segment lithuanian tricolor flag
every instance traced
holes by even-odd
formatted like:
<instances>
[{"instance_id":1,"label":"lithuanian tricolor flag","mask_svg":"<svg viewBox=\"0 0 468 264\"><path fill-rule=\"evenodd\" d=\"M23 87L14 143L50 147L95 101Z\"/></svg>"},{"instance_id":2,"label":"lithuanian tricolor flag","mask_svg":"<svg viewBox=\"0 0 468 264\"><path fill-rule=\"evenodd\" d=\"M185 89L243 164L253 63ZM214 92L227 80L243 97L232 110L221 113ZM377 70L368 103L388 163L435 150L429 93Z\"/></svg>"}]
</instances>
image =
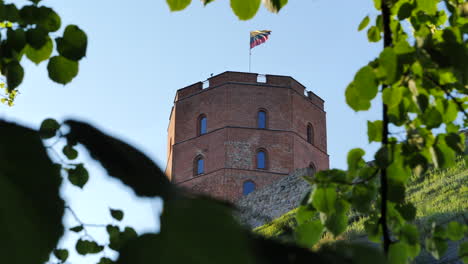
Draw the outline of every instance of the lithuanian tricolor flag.
<instances>
[{"instance_id":1,"label":"lithuanian tricolor flag","mask_svg":"<svg viewBox=\"0 0 468 264\"><path fill-rule=\"evenodd\" d=\"M250 34L250 49L254 48L254 47L259 45L267 41L271 32L270 30L258 30L256 31L251 31Z\"/></svg>"}]
</instances>

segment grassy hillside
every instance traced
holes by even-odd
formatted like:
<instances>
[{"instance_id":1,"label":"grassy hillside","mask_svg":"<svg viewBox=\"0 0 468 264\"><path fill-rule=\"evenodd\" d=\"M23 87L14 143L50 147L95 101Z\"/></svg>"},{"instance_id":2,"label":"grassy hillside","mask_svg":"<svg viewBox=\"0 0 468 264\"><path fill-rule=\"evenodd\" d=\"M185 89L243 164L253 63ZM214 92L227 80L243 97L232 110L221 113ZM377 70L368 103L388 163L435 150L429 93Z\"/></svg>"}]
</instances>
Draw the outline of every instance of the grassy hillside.
<instances>
[{"instance_id":1,"label":"grassy hillside","mask_svg":"<svg viewBox=\"0 0 468 264\"><path fill-rule=\"evenodd\" d=\"M464 221L468 221L468 168L462 159L457 165L449 169L441 170L436 170L428 173L423 177L419 179L414 179L407 190L407 199L413 203L417 208L417 225L424 230L428 230L430 223L434 221L442 224L453 220ZM269 223L259 227L254 230L256 232L267 237L273 237L284 240L290 240L293 228L296 226L295 215L295 209ZM351 240L365 238L363 230L363 221L358 220L350 225L346 233L342 235L337 239ZM322 239L321 243L332 240L331 235L325 234Z\"/></svg>"}]
</instances>

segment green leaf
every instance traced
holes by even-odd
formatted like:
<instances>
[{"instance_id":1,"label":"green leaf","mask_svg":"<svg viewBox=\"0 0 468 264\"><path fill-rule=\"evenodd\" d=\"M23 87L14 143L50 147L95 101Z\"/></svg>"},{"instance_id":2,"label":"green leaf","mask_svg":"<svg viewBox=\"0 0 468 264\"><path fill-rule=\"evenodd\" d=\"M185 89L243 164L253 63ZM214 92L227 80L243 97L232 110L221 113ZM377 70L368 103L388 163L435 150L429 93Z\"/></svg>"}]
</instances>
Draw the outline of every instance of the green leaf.
<instances>
[{"instance_id":1,"label":"green leaf","mask_svg":"<svg viewBox=\"0 0 468 264\"><path fill-rule=\"evenodd\" d=\"M44 29L40 27L36 27L36 28L29 29L26 33L26 39L28 44L35 49L41 49L46 43L49 37L48 32Z\"/></svg>"},{"instance_id":2,"label":"green leaf","mask_svg":"<svg viewBox=\"0 0 468 264\"><path fill-rule=\"evenodd\" d=\"M248 20L254 17L258 10L260 6L260 0L232 0L230 1L231 7L236 16L241 20Z\"/></svg>"},{"instance_id":3,"label":"green leaf","mask_svg":"<svg viewBox=\"0 0 468 264\"><path fill-rule=\"evenodd\" d=\"M110 176L118 178L125 184L129 185L139 196L160 196L164 198L168 198L173 194L174 188L165 175L153 161L144 154L133 147L117 139L105 134L88 124L72 120L68 120L64 122L70 127L70 132L67 136L67 140L80 143L87 148L93 158L101 162L102 166L106 169Z\"/></svg>"},{"instance_id":4,"label":"green leaf","mask_svg":"<svg viewBox=\"0 0 468 264\"><path fill-rule=\"evenodd\" d=\"M55 136L60 127L60 125L56 120L51 118L46 118L48 119L43 120L40 127L39 132L39 134L41 137L46 139L51 138Z\"/></svg>"},{"instance_id":5,"label":"green leaf","mask_svg":"<svg viewBox=\"0 0 468 264\"><path fill-rule=\"evenodd\" d=\"M51 55L53 50L53 43L49 36L48 38L47 36L47 40L46 42L40 49L36 49L32 47L29 45L26 46L25 53L28 59L37 64L48 59Z\"/></svg>"},{"instance_id":6,"label":"green leaf","mask_svg":"<svg viewBox=\"0 0 468 264\"><path fill-rule=\"evenodd\" d=\"M58 83L62 84L66 84L70 82L78 73L78 62L70 60L64 57L60 56L55 56L50 59L47 67L50 79Z\"/></svg>"},{"instance_id":7,"label":"green leaf","mask_svg":"<svg viewBox=\"0 0 468 264\"><path fill-rule=\"evenodd\" d=\"M405 186L402 182L393 180L394 179L389 179L388 184L388 200L392 202L399 203L403 203L405 199Z\"/></svg>"},{"instance_id":8,"label":"green leaf","mask_svg":"<svg viewBox=\"0 0 468 264\"><path fill-rule=\"evenodd\" d=\"M370 20L369 16L366 16L360 23L358 27L358 31L360 31L367 27L370 21Z\"/></svg>"},{"instance_id":9,"label":"green leaf","mask_svg":"<svg viewBox=\"0 0 468 264\"><path fill-rule=\"evenodd\" d=\"M130 227L126 227L122 233L119 228L117 226L107 225L106 229L109 235L109 240L110 242L109 247L112 249L117 251L121 249L123 245L129 241L130 240L137 238L138 235L134 229Z\"/></svg>"},{"instance_id":10,"label":"green leaf","mask_svg":"<svg viewBox=\"0 0 468 264\"><path fill-rule=\"evenodd\" d=\"M465 146L465 142L463 142L462 137L457 133L452 133L454 132L447 134L445 137L445 141L448 146L452 149L459 155L463 154L463 153Z\"/></svg>"},{"instance_id":11,"label":"green leaf","mask_svg":"<svg viewBox=\"0 0 468 264\"><path fill-rule=\"evenodd\" d=\"M113 218L119 221L123 220L124 214L122 210L110 209L110 213Z\"/></svg>"},{"instance_id":12,"label":"green leaf","mask_svg":"<svg viewBox=\"0 0 468 264\"><path fill-rule=\"evenodd\" d=\"M60 260L61 262L65 262L68 259L69 253L67 249L56 249L55 251L54 249L54 254L56 258Z\"/></svg>"},{"instance_id":13,"label":"green leaf","mask_svg":"<svg viewBox=\"0 0 468 264\"><path fill-rule=\"evenodd\" d=\"M273 263L266 261L254 262L251 255L252 246L261 251L274 255L279 253L271 250L248 239L248 235L232 216L232 212L223 204L209 199L194 198L196 199L181 199L164 201L164 209L161 218L161 234L147 234L130 241L121 249L117 263L145 264L150 263L204 263L209 264L213 263L234 264L244 263L248 264L257 263ZM281 251L283 247L277 246L277 251Z\"/></svg>"},{"instance_id":14,"label":"green leaf","mask_svg":"<svg viewBox=\"0 0 468 264\"><path fill-rule=\"evenodd\" d=\"M416 207L411 203L405 203L403 204L397 204L395 208L406 221L412 221L415 219L417 211Z\"/></svg>"},{"instance_id":15,"label":"green leaf","mask_svg":"<svg viewBox=\"0 0 468 264\"><path fill-rule=\"evenodd\" d=\"M76 226L69 229L70 230L76 233L81 232L84 228L81 224L80 226Z\"/></svg>"},{"instance_id":16,"label":"green leaf","mask_svg":"<svg viewBox=\"0 0 468 264\"><path fill-rule=\"evenodd\" d=\"M115 263L115 262L111 260L112 259L106 257L102 257L98 263L96 264L111 264Z\"/></svg>"},{"instance_id":17,"label":"green leaf","mask_svg":"<svg viewBox=\"0 0 468 264\"><path fill-rule=\"evenodd\" d=\"M167 4L168 4L171 11L180 11L186 8L191 2L191 0L166 0Z\"/></svg>"},{"instance_id":18,"label":"green leaf","mask_svg":"<svg viewBox=\"0 0 468 264\"><path fill-rule=\"evenodd\" d=\"M323 232L324 231L324 227L320 220L313 220L315 221L310 221L302 224L297 227L295 231L296 239L297 243L302 246L308 248L310 248L320 240Z\"/></svg>"},{"instance_id":19,"label":"green leaf","mask_svg":"<svg viewBox=\"0 0 468 264\"><path fill-rule=\"evenodd\" d=\"M99 253L100 252L104 249L104 247L99 245L94 241L79 239L77 242L75 247L77 251L80 255L95 254Z\"/></svg>"},{"instance_id":20,"label":"green leaf","mask_svg":"<svg viewBox=\"0 0 468 264\"><path fill-rule=\"evenodd\" d=\"M401 228L400 232L400 236L406 243L410 245L414 245L419 244L419 234L417 226L416 226L413 224L406 224Z\"/></svg>"},{"instance_id":21,"label":"green leaf","mask_svg":"<svg viewBox=\"0 0 468 264\"><path fill-rule=\"evenodd\" d=\"M59 190L61 183L61 176L59 170L50 159L40 137L36 131L11 123L0 120L0 225L2 227L0 243L0 263L46 263L50 254L56 247L63 234L63 227L62 220L64 212L64 203L59 194Z\"/></svg>"},{"instance_id":22,"label":"green leaf","mask_svg":"<svg viewBox=\"0 0 468 264\"><path fill-rule=\"evenodd\" d=\"M38 20L39 18L38 25L40 26L49 32L54 32L60 29L61 25L61 19L57 13L52 9L47 7L41 6L38 10L36 16L37 14Z\"/></svg>"},{"instance_id":23,"label":"green leaf","mask_svg":"<svg viewBox=\"0 0 468 264\"><path fill-rule=\"evenodd\" d=\"M426 110L422 116L422 120L429 130L430 129L439 127L442 123L442 116L440 112L434 107L433 108L432 106L427 109Z\"/></svg>"},{"instance_id":24,"label":"green leaf","mask_svg":"<svg viewBox=\"0 0 468 264\"><path fill-rule=\"evenodd\" d=\"M459 247L458 254L460 258L463 262L464 263L468 263L468 242L462 242Z\"/></svg>"},{"instance_id":25,"label":"green leaf","mask_svg":"<svg viewBox=\"0 0 468 264\"><path fill-rule=\"evenodd\" d=\"M389 107L393 107L398 106L402 98L403 90L405 88L398 86L390 86L392 87L388 87L383 90L383 102Z\"/></svg>"},{"instance_id":26,"label":"green leaf","mask_svg":"<svg viewBox=\"0 0 468 264\"><path fill-rule=\"evenodd\" d=\"M398 11L398 18L399 20L403 20L408 18L410 17L412 12L414 8L414 7L411 3L407 2L401 5Z\"/></svg>"},{"instance_id":27,"label":"green leaf","mask_svg":"<svg viewBox=\"0 0 468 264\"><path fill-rule=\"evenodd\" d=\"M317 212L313 206L309 205L302 205L300 206L299 206L295 216L298 225L311 221L317 214Z\"/></svg>"},{"instance_id":28,"label":"green leaf","mask_svg":"<svg viewBox=\"0 0 468 264\"><path fill-rule=\"evenodd\" d=\"M23 68L19 63L18 61L12 61L5 66L4 71L4 75L6 76L8 88L9 91L13 91L14 89L20 85L24 77L24 72Z\"/></svg>"},{"instance_id":29,"label":"green leaf","mask_svg":"<svg viewBox=\"0 0 468 264\"><path fill-rule=\"evenodd\" d=\"M377 94L378 90L378 83L376 79L376 77L373 70L370 66L366 66L362 68L356 73L354 80L354 85L356 90L360 97L364 99L370 100L374 98Z\"/></svg>"},{"instance_id":30,"label":"green leaf","mask_svg":"<svg viewBox=\"0 0 468 264\"><path fill-rule=\"evenodd\" d=\"M443 256L448 248L447 242L443 239L437 238L427 238L426 241L426 250L431 253L431 254L434 258L439 259Z\"/></svg>"},{"instance_id":31,"label":"green leaf","mask_svg":"<svg viewBox=\"0 0 468 264\"><path fill-rule=\"evenodd\" d=\"M382 169L387 167L390 163L390 159L389 152L387 147L382 147L376 152L375 157L375 161L377 166Z\"/></svg>"},{"instance_id":32,"label":"green leaf","mask_svg":"<svg viewBox=\"0 0 468 264\"><path fill-rule=\"evenodd\" d=\"M201 0L204 5L205 6L210 3L214 1L215 0Z\"/></svg>"},{"instance_id":33,"label":"green leaf","mask_svg":"<svg viewBox=\"0 0 468 264\"><path fill-rule=\"evenodd\" d=\"M371 104L370 105L370 100L364 99L360 96L360 95L353 82L349 84L347 88L345 94L346 99L346 103L354 110L356 111L367 110L370 108Z\"/></svg>"},{"instance_id":34,"label":"green leaf","mask_svg":"<svg viewBox=\"0 0 468 264\"><path fill-rule=\"evenodd\" d=\"M377 120L373 122L367 121L368 133L367 131L369 143L374 142L381 142L382 140L382 122L381 120Z\"/></svg>"},{"instance_id":35,"label":"green leaf","mask_svg":"<svg viewBox=\"0 0 468 264\"><path fill-rule=\"evenodd\" d=\"M437 11L437 5L438 1L436 0L416 0L417 8L417 9L422 11L430 15L435 15Z\"/></svg>"},{"instance_id":36,"label":"green leaf","mask_svg":"<svg viewBox=\"0 0 468 264\"><path fill-rule=\"evenodd\" d=\"M26 41L26 35L23 29L20 28L15 30L8 28L7 33L7 43L6 43L9 47L17 52L21 52L25 46L27 42Z\"/></svg>"},{"instance_id":37,"label":"green leaf","mask_svg":"<svg viewBox=\"0 0 468 264\"><path fill-rule=\"evenodd\" d=\"M381 53L379 56L379 71L386 77L385 79L387 84L392 84L396 81L398 74L398 61L397 56L394 51L392 47L386 47Z\"/></svg>"},{"instance_id":38,"label":"green leaf","mask_svg":"<svg viewBox=\"0 0 468 264\"><path fill-rule=\"evenodd\" d=\"M330 231L333 234L335 238L341 234L345 231L348 225L348 221L347 212L349 211L350 205L348 202L342 199L340 199L335 201L335 212L332 213L325 216L325 226L329 232Z\"/></svg>"},{"instance_id":39,"label":"green leaf","mask_svg":"<svg viewBox=\"0 0 468 264\"><path fill-rule=\"evenodd\" d=\"M270 12L277 13L288 3L288 0L264 0L263 3L264 5Z\"/></svg>"},{"instance_id":40,"label":"green leaf","mask_svg":"<svg viewBox=\"0 0 468 264\"><path fill-rule=\"evenodd\" d=\"M408 256L407 247L406 243L400 242L390 244L387 263L390 264L402 264L407 263Z\"/></svg>"},{"instance_id":41,"label":"green leaf","mask_svg":"<svg viewBox=\"0 0 468 264\"><path fill-rule=\"evenodd\" d=\"M375 26L371 26L367 31L368 39L370 42L379 42L381 39L381 32L379 28Z\"/></svg>"},{"instance_id":42,"label":"green leaf","mask_svg":"<svg viewBox=\"0 0 468 264\"><path fill-rule=\"evenodd\" d=\"M350 179L355 179L357 170L365 165L365 163L362 157L365 155L365 151L359 148L356 148L349 151L347 157L348 171L348 175L351 175Z\"/></svg>"},{"instance_id":43,"label":"green leaf","mask_svg":"<svg viewBox=\"0 0 468 264\"><path fill-rule=\"evenodd\" d=\"M333 213L335 210L335 202L337 198L336 195L336 191L335 189L330 187L325 188L321 187L323 188L318 188L314 191L312 203L317 210L324 213Z\"/></svg>"},{"instance_id":44,"label":"green leaf","mask_svg":"<svg viewBox=\"0 0 468 264\"><path fill-rule=\"evenodd\" d=\"M78 151L73 148L73 147L69 145L65 145L62 151L65 156L70 160L73 160L77 158L78 156Z\"/></svg>"},{"instance_id":45,"label":"green leaf","mask_svg":"<svg viewBox=\"0 0 468 264\"><path fill-rule=\"evenodd\" d=\"M369 212L369 211L371 207L371 202L375 199L377 192L377 190L375 186L374 186L357 185L353 187L352 192L352 196L351 201L354 209L355 209L359 212L365 213Z\"/></svg>"},{"instance_id":46,"label":"green leaf","mask_svg":"<svg viewBox=\"0 0 468 264\"><path fill-rule=\"evenodd\" d=\"M89 176L88 172L84 166L82 165L84 164L78 164L74 169L70 169L68 172L68 178L71 183L76 186L80 188L83 188L86 183L88 182Z\"/></svg>"},{"instance_id":47,"label":"green leaf","mask_svg":"<svg viewBox=\"0 0 468 264\"><path fill-rule=\"evenodd\" d=\"M68 25L65 30L62 38L56 38L57 48L60 55L70 60L74 61L78 61L82 59L86 55L87 45L87 36L84 31L81 30L78 26L74 25Z\"/></svg>"},{"instance_id":48,"label":"green leaf","mask_svg":"<svg viewBox=\"0 0 468 264\"><path fill-rule=\"evenodd\" d=\"M458 222L452 221L447 226L447 235L449 239L453 241L457 241L463 239L464 237L464 226Z\"/></svg>"}]
</instances>

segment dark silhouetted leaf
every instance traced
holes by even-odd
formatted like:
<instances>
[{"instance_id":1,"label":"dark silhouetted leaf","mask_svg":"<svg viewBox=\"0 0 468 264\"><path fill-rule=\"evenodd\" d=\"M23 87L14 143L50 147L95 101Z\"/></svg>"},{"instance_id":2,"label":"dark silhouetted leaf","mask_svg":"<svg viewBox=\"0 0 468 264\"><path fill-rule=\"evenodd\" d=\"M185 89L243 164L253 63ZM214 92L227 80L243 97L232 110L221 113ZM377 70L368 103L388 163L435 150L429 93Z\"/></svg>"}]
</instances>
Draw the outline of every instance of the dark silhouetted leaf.
<instances>
[{"instance_id":1,"label":"dark silhouetted leaf","mask_svg":"<svg viewBox=\"0 0 468 264\"><path fill-rule=\"evenodd\" d=\"M61 262L65 262L68 259L69 253L67 249L56 249L55 251L54 249L54 254L56 258L60 260Z\"/></svg>"},{"instance_id":2,"label":"dark silhouetted leaf","mask_svg":"<svg viewBox=\"0 0 468 264\"><path fill-rule=\"evenodd\" d=\"M56 38L57 48L60 55L70 60L77 61L81 59L86 55L87 45L87 36L84 31L81 30L78 26L74 25L68 25L65 30L62 38Z\"/></svg>"},{"instance_id":3,"label":"dark silhouetted leaf","mask_svg":"<svg viewBox=\"0 0 468 264\"><path fill-rule=\"evenodd\" d=\"M122 210L110 209L111 216L115 219L119 221L123 220L124 214Z\"/></svg>"},{"instance_id":4,"label":"dark silhouetted leaf","mask_svg":"<svg viewBox=\"0 0 468 264\"><path fill-rule=\"evenodd\" d=\"M24 72L23 68L19 63L18 61L12 61L5 66L5 70L4 74L5 74L7 80L8 90L11 91L13 90L20 85L24 77Z\"/></svg>"},{"instance_id":5,"label":"dark silhouetted leaf","mask_svg":"<svg viewBox=\"0 0 468 264\"><path fill-rule=\"evenodd\" d=\"M69 145L65 145L62 151L65 156L70 160L73 160L77 158L78 156L78 151L73 148L73 147Z\"/></svg>"},{"instance_id":6,"label":"dark silhouetted leaf","mask_svg":"<svg viewBox=\"0 0 468 264\"><path fill-rule=\"evenodd\" d=\"M144 154L133 147L117 139L107 135L87 124L77 121L69 120L64 123L70 126L70 132L67 136L67 139L81 143L88 149L92 157L100 162L110 175L119 179L124 183L133 188L137 195L144 196L161 196L167 199L172 192L173 188L168 179L155 163Z\"/></svg>"},{"instance_id":7,"label":"dark silhouetted leaf","mask_svg":"<svg viewBox=\"0 0 468 264\"><path fill-rule=\"evenodd\" d=\"M87 240L79 239L77 242L75 247L77 252L81 255L94 254L96 254L102 251L105 248L102 246L97 244L96 242Z\"/></svg>"},{"instance_id":8,"label":"dark silhouetted leaf","mask_svg":"<svg viewBox=\"0 0 468 264\"><path fill-rule=\"evenodd\" d=\"M47 119L45 119L41 124L39 131L39 135L43 138L47 139L55 136L57 132L60 127L60 125L55 119L49 118Z\"/></svg>"},{"instance_id":9,"label":"dark silhouetted leaf","mask_svg":"<svg viewBox=\"0 0 468 264\"><path fill-rule=\"evenodd\" d=\"M83 188L86 183L88 182L89 176L88 172L84 166L82 165L84 164L78 164L76 167L76 168L68 170L68 178L71 183L76 186L80 188Z\"/></svg>"},{"instance_id":10,"label":"dark silhouetted leaf","mask_svg":"<svg viewBox=\"0 0 468 264\"><path fill-rule=\"evenodd\" d=\"M55 56L50 59L47 67L49 75L49 78L58 83L62 84L66 84L70 82L78 73L79 67L78 62L70 60L64 57L60 56Z\"/></svg>"},{"instance_id":11,"label":"dark silhouetted leaf","mask_svg":"<svg viewBox=\"0 0 468 264\"><path fill-rule=\"evenodd\" d=\"M0 120L0 223L2 227L0 243L0 263L45 263L48 259L51 252L56 248L57 244L63 233L62 219L64 211L64 203L59 194L59 189L61 182L60 172L49 158L41 139L36 131Z\"/></svg>"},{"instance_id":12,"label":"dark silhouetted leaf","mask_svg":"<svg viewBox=\"0 0 468 264\"><path fill-rule=\"evenodd\" d=\"M69 229L70 230L77 233L82 231L84 228L81 224L80 226L76 226Z\"/></svg>"}]
</instances>

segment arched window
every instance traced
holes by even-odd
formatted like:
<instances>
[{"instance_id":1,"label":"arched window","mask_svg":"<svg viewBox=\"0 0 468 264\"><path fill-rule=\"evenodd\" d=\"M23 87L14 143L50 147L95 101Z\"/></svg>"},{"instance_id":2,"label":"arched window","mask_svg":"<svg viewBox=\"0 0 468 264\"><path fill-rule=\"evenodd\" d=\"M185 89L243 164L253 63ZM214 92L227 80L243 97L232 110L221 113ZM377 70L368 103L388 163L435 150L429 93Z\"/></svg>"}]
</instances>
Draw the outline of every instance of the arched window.
<instances>
[{"instance_id":1,"label":"arched window","mask_svg":"<svg viewBox=\"0 0 468 264\"><path fill-rule=\"evenodd\" d=\"M199 116L198 120L197 129L198 135L202 135L207 133L207 119L206 115L203 114Z\"/></svg>"},{"instance_id":2,"label":"arched window","mask_svg":"<svg viewBox=\"0 0 468 264\"><path fill-rule=\"evenodd\" d=\"M196 157L194 161L194 175L199 175L203 174L205 170L204 169L204 160L203 156L200 155Z\"/></svg>"},{"instance_id":3,"label":"arched window","mask_svg":"<svg viewBox=\"0 0 468 264\"><path fill-rule=\"evenodd\" d=\"M309 167L308 167L310 170L312 174L315 174L316 170L316 167L313 162L310 162Z\"/></svg>"},{"instance_id":4,"label":"arched window","mask_svg":"<svg viewBox=\"0 0 468 264\"><path fill-rule=\"evenodd\" d=\"M249 180L250 181L245 181L243 184L243 195L248 195L250 193L254 191L256 186L254 182Z\"/></svg>"},{"instance_id":5,"label":"arched window","mask_svg":"<svg viewBox=\"0 0 468 264\"><path fill-rule=\"evenodd\" d=\"M307 142L311 144L314 144L314 139L313 141L314 135L313 128L311 124L309 123L307 126Z\"/></svg>"},{"instance_id":6,"label":"arched window","mask_svg":"<svg viewBox=\"0 0 468 264\"><path fill-rule=\"evenodd\" d=\"M258 111L257 120L257 127L263 129L267 128L267 114L265 110L260 110Z\"/></svg>"},{"instance_id":7,"label":"arched window","mask_svg":"<svg viewBox=\"0 0 468 264\"><path fill-rule=\"evenodd\" d=\"M267 167L267 155L265 150L263 149L261 149L257 151L256 158L257 169L266 169Z\"/></svg>"}]
</instances>

